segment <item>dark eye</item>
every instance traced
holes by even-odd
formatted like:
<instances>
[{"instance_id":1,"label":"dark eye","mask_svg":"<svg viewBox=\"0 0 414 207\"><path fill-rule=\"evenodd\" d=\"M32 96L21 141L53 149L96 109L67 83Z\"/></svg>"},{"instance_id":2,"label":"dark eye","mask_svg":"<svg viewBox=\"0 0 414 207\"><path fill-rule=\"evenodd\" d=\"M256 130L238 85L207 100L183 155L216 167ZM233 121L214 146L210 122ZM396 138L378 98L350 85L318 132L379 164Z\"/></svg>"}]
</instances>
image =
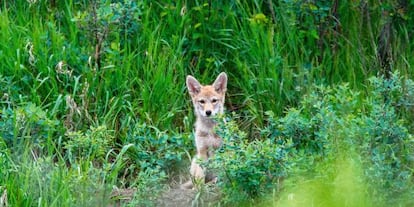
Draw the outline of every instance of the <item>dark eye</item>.
<instances>
[{"instance_id":1,"label":"dark eye","mask_svg":"<svg viewBox=\"0 0 414 207\"><path fill-rule=\"evenodd\" d=\"M218 100L219 99L212 99L212 103L216 103Z\"/></svg>"},{"instance_id":2,"label":"dark eye","mask_svg":"<svg viewBox=\"0 0 414 207\"><path fill-rule=\"evenodd\" d=\"M199 100L199 103L204 104L205 104L205 100Z\"/></svg>"}]
</instances>

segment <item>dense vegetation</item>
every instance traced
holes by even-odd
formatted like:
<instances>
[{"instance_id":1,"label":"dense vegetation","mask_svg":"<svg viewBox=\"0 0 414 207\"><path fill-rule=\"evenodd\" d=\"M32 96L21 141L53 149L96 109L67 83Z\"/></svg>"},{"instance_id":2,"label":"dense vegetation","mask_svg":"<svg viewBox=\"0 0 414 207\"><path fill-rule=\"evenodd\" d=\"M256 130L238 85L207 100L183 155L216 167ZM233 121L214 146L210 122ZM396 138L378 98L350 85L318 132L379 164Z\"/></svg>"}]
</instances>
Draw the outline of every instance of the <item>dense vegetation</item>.
<instances>
[{"instance_id":1,"label":"dense vegetation","mask_svg":"<svg viewBox=\"0 0 414 207\"><path fill-rule=\"evenodd\" d=\"M119 203L132 206L156 206L162 194L188 178L188 166L194 151L192 130L194 116L185 85L186 74L194 75L203 83L209 83L222 71L228 72L229 80L225 121L216 130L225 140L214 159L204 164L218 175L219 180L216 186L198 185L192 205L223 205L308 206L414 206L414 140L413 136L414 72L414 2L409 0L355 1L262 0L246 1L228 0L181 1L83 0L19 0L0 1L0 206L102 206ZM130 189L132 194L126 203L123 197L120 189ZM203 198L218 191L219 196L212 201Z\"/></svg>"}]
</instances>

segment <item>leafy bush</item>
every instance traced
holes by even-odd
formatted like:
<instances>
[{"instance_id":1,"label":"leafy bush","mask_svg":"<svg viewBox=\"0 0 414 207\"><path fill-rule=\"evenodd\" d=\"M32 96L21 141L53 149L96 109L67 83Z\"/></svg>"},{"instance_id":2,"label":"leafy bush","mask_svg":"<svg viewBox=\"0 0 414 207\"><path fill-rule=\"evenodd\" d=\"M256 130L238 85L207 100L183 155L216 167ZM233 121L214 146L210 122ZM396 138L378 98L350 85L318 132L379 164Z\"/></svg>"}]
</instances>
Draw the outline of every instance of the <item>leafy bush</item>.
<instances>
[{"instance_id":1,"label":"leafy bush","mask_svg":"<svg viewBox=\"0 0 414 207\"><path fill-rule=\"evenodd\" d=\"M414 151L414 140L407 127L407 123L400 118L408 115L405 113L411 107L414 102L414 84L412 80L400 77L399 73L395 71L390 79L374 77L370 79L371 84L373 88L371 96L366 100L369 110L367 114L361 117L359 144L363 155L367 157L366 163L368 167L365 172L368 179L373 185L381 187L380 191L375 193L386 195L385 200L392 200L393 196L400 195L403 193L412 193L412 179L414 176L414 171L412 167L414 163L413 155Z\"/></svg>"},{"instance_id":2,"label":"leafy bush","mask_svg":"<svg viewBox=\"0 0 414 207\"><path fill-rule=\"evenodd\" d=\"M3 74L0 74L0 95L1 93L0 102L0 106L3 107L10 107L15 101L23 99L23 96L18 91L22 89L16 84L15 84L12 76L3 76Z\"/></svg>"},{"instance_id":3,"label":"leafy bush","mask_svg":"<svg viewBox=\"0 0 414 207\"><path fill-rule=\"evenodd\" d=\"M185 135L177 134L168 135L167 132L161 131L155 127L144 124L137 124L131 128L124 142L133 144L129 151L129 155L132 161L140 167L140 171L144 171L148 168L153 169L159 168L160 170L167 171L174 169L177 165L184 157L188 151L188 146L191 146L190 141Z\"/></svg>"},{"instance_id":4,"label":"leafy bush","mask_svg":"<svg viewBox=\"0 0 414 207\"><path fill-rule=\"evenodd\" d=\"M357 154L362 161L364 177L375 191L373 191L374 196L380 202L392 200L393 196L403 193L409 193L414 173L412 169L413 163L412 155L414 152L412 135L408 132L407 123L400 118L406 116L405 112L413 102L413 82L400 77L398 73L394 73L390 80L376 77L371 78L370 93L364 96L350 89L347 84L331 87L318 86L313 88L309 94L304 96L299 109L290 108L284 117L277 119L269 112L268 126L262 132L271 140L291 140L295 148L293 161L296 166L295 171L308 173L316 168L312 164L323 165L337 159L338 154L348 153ZM327 166L318 168L315 173L326 173L319 170L333 170Z\"/></svg>"},{"instance_id":5,"label":"leafy bush","mask_svg":"<svg viewBox=\"0 0 414 207\"><path fill-rule=\"evenodd\" d=\"M72 132L67 133L68 140L64 144L64 149L66 149L69 160L73 161L79 159L91 160L95 159L98 161L103 161L113 145L114 139L114 130L108 130L105 126L101 126L95 127L91 126L89 130L84 133L80 131Z\"/></svg>"},{"instance_id":6,"label":"leafy bush","mask_svg":"<svg viewBox=\"0 0 414 207\"><path fill-rule=\"evenodd\" d=\"M129 203L128 206L157 206L156 203L158 197L165 189L165 185L162 184L167 180L167 175L157 167L158 168L148 168L142 171L140 171L135 181L132 186L132 187L136 188L132 202Z\"/></svg>"},{"instance_id":7,"label":"leafy bush","mask_svg":"<svg viewBox=\"0 0 414 207\"><path fill-rule=\"evenodd\" d=\"M259 196L266 194L277 185L280 179L286 176L289 167L288 156L288 150L292 147L289 142L277 143L273 140L268 139L263 141L257 140L250 142L246 139L246 134L240 131L234 121L229 120L225 123L220 121L217 131L218 135L222 137L224 142L222 147L208 163L208 169L214 169L218 176L219 180L219 185L223 192L223 198L222 202L229 204L233 204L243 202L251 202Z\"/></svg>"},{"instance_id":8,"label":"leafy bush","mask_svg":"<svg viewBox=\"0 0 414 207\"><path fill-rule=\"evenodd\" d=\"M22 104L22 105L15 108L6 108L0 109L0 135L2 139L6 142L9 147L21 147L25 144L34 144L39 147L43 148L46 141L59 131L59 126L58 128L59 121L54 119L49 118L46 112L41 108L32 103Z\"/></svg>"},{"instance_id":9,"label":"leafy bush","mask_svg":"<svg viewBox=\"0 0 414 207\"><path fill-rule=\"evenodd\" d=\"M356 109L358 102L358 93L354 93L350 91L347 84L335 88L320 86L314 86L309 94L304 96L300 104L300 108L289 108L286 112L285 116L280 118L275 117L274 113L270 111L266 113L268 117L267 119L268 125L260 132L267 138L281 142L284 140L291 140L293 145L297 151L313 157L319 159L329 153L332 136L331 135L341 124L338 118L345 113L353 113Z\"/></svg>"},{"instance_id":10,"label":"leafy bush","mask_svg":"<svg viewBox=\"0 0 414 207\"><path fill-rule=\"evenodd\" d=\"M266 136L279 142L283 140L292 140L293 145L296 149L301 150L305 150L311 152L321 152L323 149L324 140L321 140L316 137L315 128L315 124L314 120L312 120L302 115L300 110L291 107L288 111L285 117L278 119L275 118L273 112L267 112L269 124L263 131L262 129L262 134L265 134Z\"/></svg>"},{"instance_id":11,"label":"leafy bush","mask_svg":"<svg viewBox=\"0 0 414 207\"><path fill-rule=\"evenodd\" d=\"M140 27L140 19L142 15L143 2L137 2L129 0L124 0L112 4L110 1L94 1L89 4L90 8L82 12L78 12L77 16L73 20L77 22L80 29L84 29L90 42L94 44L100 44L100 46L104 46L106 47L102 50L106 52L111 52L111 50L118 49L114 40L117 38L121 39L122 46L124 46L132 40L136 35ZM108 40L110 44L107 41Z\"/></svg>"}]
</instances>

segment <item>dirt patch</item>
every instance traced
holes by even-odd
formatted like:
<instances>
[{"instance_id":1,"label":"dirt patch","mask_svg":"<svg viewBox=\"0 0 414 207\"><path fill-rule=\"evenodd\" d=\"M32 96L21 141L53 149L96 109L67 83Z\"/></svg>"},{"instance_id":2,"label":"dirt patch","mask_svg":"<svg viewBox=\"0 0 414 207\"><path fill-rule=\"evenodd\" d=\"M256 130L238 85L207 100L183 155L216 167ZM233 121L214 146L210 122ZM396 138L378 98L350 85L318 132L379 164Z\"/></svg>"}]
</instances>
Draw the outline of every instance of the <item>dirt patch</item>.
<instances>
[{"instance_id":1,"label":"dirt patch","mask_svg":"<svg viewBox=\"0 0 414 207\"><path fill-rule=\"evenodd\" d=\"M214 206L219 202L220 198L218 189L216 186L207 184L201 186L197 189L182 189L179 185L170 187L165 191L159 197L156 201L155 206L168 207L195 207ZM107 207L116 207L123 206L131 202L134 197L135 189L114 189L111 196L111 200L113 200L113 204Z\"/></svg>"},{"instance_id":2,"label":"dirt patch","mask_svg":"<svg viewBox=\"0 0 414 207\"><path fill-rule=\"evenodd\" d=\"M197 193L195 190L189 189L182 189L178 187L174 188L172 188L165 192L161 196L158 200L157 202L158 206L173 207L184 206L182 207L188 206L192 206L193 200L194 200Z\"/></svg>"},{"instance_id":3,"label":"dirt patch","mask_svg":"<svg viewBox=\"0 0 414 207\"><path fill-rule=\"evenodd\" d=\"M113 202L107 207L119 207L125 204L130 202L133 198L136 191L136 189L130 188L124 189L114 188L111 194L111 199Z\"/></svg>"},{"instance_id":4,"label":"dirt patch","mask_svg":"<svg viewBox=\"0 0 414 207\"><path fill-rule=\"evenodd\" d=\"M167 191L159 198L157 202L157 206L174 207L181 207L214 206L218 203L220 199L220 195L217 186L213 185L206 184L201 186L197 189L183 189L178 186L172 188Z\"/></svg>"}]
</instances>

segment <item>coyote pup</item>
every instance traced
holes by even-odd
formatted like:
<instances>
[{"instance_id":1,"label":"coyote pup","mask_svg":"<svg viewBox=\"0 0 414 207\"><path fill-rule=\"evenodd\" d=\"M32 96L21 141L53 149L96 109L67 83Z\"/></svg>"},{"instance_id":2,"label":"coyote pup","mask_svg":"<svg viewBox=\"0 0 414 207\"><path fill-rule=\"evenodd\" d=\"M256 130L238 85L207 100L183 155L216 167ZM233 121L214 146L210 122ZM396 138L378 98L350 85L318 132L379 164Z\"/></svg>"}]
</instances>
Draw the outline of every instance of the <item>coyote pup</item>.
<instances>
[{"instance_id":1,"label":"coyote pup","mask_svg":"<svg viewBox=\"0 0 414 207\"><path fill-rule=\"evenodd\" d=\"M213 150L221 146L222 140L218 135L214 133L213 129L216 124L212 118L218 114L222 114L224 109L225 95L227 88L227 76L223 71L217 78L212 85L202 86L192 75L187 75L186 84L194 106L194 112L196 116L195 131L196 156L193 158L190 169L190 173L193 179L204 182L206 178L206 171L198 164L198 160L206 161L210 157L213 155ZM193 183L191 180L182 185L183 188L193 188Z\"/></svg>"}]
</instances>

